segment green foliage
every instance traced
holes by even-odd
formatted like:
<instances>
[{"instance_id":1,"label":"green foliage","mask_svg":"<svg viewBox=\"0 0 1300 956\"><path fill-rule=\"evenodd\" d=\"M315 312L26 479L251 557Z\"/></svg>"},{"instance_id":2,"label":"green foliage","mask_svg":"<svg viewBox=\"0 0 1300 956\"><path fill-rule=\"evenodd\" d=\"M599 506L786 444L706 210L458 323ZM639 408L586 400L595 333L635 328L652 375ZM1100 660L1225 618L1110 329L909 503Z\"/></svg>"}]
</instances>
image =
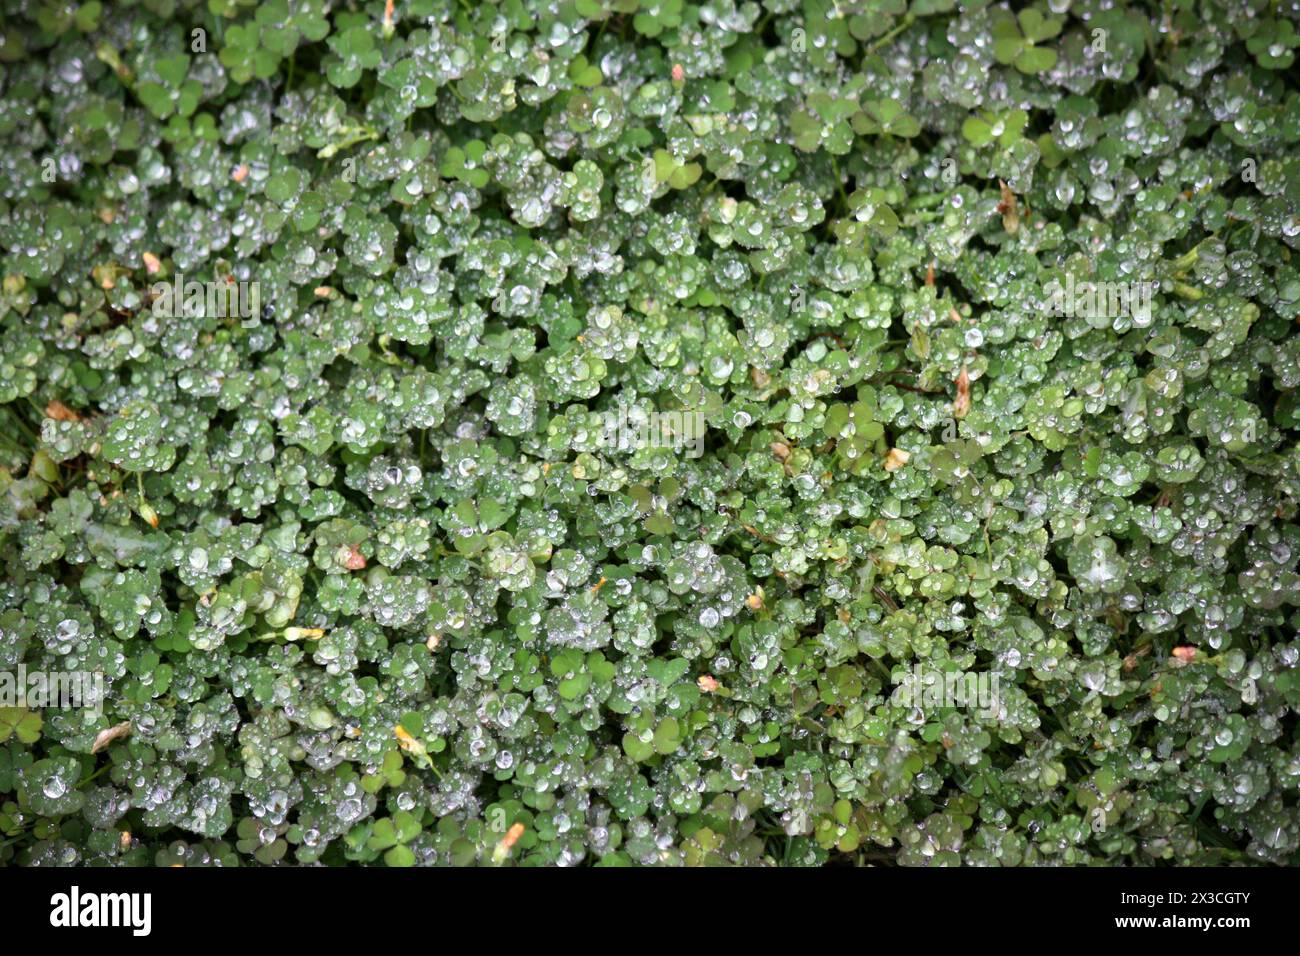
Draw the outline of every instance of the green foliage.
<instances>
[{"instance_id":1,"label":"green foliage","mask_svg":"<svg viewBox=\"0 0 1300 956\"><path fill-rule=\"evenodd\" d=\"M168 865L789 865L1294 864L1300 860L1300 524L1300 97L1295 4L881 2L648 0L356 3L223 0L66 5L0 0L0 548L0 682L19 674L98 673L103 700L0 699L0 863Z\"/></svg>"}]
</instances>

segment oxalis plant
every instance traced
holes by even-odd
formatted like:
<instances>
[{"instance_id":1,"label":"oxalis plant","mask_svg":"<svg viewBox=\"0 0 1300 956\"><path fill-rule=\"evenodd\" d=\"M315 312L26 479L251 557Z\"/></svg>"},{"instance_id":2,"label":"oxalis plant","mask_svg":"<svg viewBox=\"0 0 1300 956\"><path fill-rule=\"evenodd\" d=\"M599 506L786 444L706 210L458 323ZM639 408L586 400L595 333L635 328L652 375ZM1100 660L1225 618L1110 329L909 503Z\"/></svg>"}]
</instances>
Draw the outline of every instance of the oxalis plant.
<instances>
[{"instance_id":1,"label":"oxalis plant","mask_svg":"<svg viewBox=\"0 0 1300 956\"><path fill-rule=\"evenodd\" d=\"M1300 81L1298 0L1040 0L1029 5L945 0L126 0L0 1L0 864L785 865L1295 864L1300 846L1300 611Z\"/></svg>"}]
</instances>

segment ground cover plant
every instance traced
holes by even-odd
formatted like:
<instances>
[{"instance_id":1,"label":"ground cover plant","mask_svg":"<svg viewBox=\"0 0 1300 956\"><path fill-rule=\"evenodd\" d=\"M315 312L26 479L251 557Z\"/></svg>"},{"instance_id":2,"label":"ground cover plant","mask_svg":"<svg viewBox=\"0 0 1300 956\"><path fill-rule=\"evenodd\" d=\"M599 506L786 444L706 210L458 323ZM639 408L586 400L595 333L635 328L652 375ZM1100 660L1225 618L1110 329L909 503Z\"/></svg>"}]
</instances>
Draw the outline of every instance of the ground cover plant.
<instances>
[{"instance_id":1,"label":"ground cover plant","mask_svg":"<svg viewBox=\"0 0 1300 956\"><path fill-rule=\"evenodd\" d=\"M133 865L1292 864L1299 849L1300 398L1300 78L1298 0L1047 0L1015 7L978 0L396 0L0 0L0 696L0 863ZM66 700L52 690L62 674L86 678Z\"/></svg>"}]
</instances>

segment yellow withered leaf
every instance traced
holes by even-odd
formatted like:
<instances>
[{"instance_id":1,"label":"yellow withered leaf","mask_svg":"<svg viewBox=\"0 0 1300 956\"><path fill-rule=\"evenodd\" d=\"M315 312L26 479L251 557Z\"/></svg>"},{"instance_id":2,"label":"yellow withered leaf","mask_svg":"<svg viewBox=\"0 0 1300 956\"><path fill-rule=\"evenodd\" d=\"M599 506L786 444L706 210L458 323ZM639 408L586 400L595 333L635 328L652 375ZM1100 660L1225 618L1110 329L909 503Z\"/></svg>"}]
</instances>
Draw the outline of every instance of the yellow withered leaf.
<instances>
[{"instance_id":1,"label":"yellow withered leaf","mask_svg":"<svg viewBox=\"0 0 1300 956\"><path fill-rule=\"evenodd\" d=\"M968 414L970 407L970 380L967 368L963 366L955 381L957 392L953 405L953 414L956 419L962 419Z\"/></svg>"},{"instance_id":2,"label":"yellow withered leaf","mask_svg":"<svg viewBox=\"0 0 1300 956\"><path fill-rule=\"evenodd\" d=\"M886 471L893 472L903 467L910 459L911 455L909 452L896 448L891 448L886 456L884 464Z\"/></svg>"},{"instance_id":3,"label":"yellow withered leaf","mask_svg":"<svg viewBox=\"0 0 1300 956\"><path fill-rule=\"evenodd\" d=\"M95 754L104 750L114 741L130 734L132 727L131 721L128 720L101 731L96 737L92 744L91 753Z\"/></svg>"},{"instance_id":4,"label":"yellow withered leaf","mask_svg":"<svg viewBox=\"0 0 1300 956\"><path fill-rule=\"evenodd\" d=\"M399 724L395 726L394 732L399 744L400 749L410 755L418 766L428 767L432 765L432 761L428 754L426 747Z\"/></svg>"}]
</instances>

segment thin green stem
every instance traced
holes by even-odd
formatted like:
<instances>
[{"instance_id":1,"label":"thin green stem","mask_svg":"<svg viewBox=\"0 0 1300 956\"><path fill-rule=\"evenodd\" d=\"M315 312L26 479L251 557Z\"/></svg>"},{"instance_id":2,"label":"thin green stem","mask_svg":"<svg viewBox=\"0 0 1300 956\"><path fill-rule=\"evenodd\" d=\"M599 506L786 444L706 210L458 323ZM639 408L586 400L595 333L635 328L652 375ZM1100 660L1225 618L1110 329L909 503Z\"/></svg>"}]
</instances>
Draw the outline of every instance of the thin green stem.
<instances>
[{"instance_id":1,"label":"thin green stem","mask_svg":"<svg viewBox=\"0 0 1300 956\"><path fill-rule=\"evenodd\" d=\"M873 52L893 39L913 24L916 20L916 16L909 12L900 22L898 25L874 41L865 48L868 53Z\"/></svg>"}]
</instances>

